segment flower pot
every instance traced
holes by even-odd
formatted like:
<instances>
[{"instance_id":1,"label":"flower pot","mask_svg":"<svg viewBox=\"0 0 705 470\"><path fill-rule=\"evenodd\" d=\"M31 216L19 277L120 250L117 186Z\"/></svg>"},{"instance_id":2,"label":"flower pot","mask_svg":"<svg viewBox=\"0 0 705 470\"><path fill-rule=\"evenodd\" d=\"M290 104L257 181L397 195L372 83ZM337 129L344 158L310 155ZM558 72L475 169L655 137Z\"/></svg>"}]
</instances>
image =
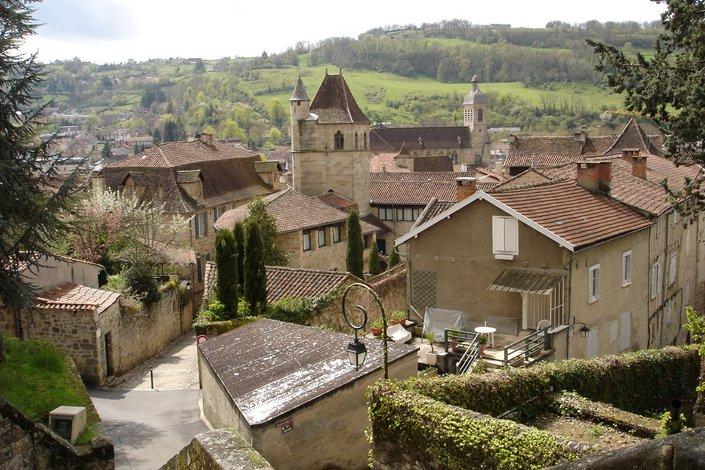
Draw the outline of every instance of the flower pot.
<instances>
[{"instance_id":1,"label":"flower pot","mask_svg":"<svg viewBox=\"0 0 705 470\"><path fill-rule=\"evenodd\" d=\"M380 336L382 332L383 328L381 327L377 328L373 327L372 326L371 331L374 336Z\"/></svg>"},{"instance_id":2,"label":"flower pot","mask_svg":"<svg viewBox=\"0 0 705 470\"><path fill-rule=\"evenodd\" d=\"M434 352L427 352L426 354L427 364L430 366L435 366L437 363L437 354Z\"/></svg>"}]
</instances>

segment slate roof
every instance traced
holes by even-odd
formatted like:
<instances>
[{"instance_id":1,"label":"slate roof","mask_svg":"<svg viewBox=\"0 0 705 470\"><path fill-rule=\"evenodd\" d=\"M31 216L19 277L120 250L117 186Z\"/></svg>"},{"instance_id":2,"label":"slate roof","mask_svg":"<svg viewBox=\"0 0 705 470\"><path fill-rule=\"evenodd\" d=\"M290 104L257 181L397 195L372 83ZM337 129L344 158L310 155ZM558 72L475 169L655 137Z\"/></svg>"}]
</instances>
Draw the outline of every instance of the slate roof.
<instances>
[{"instance_id":1,"label":"slate roof","mask_svg":"<svg viewBox=\"0 0 705 470\"><path fill-rule=\"evenodd\" d=\"M650 138L646 135L641 126L640 127L632 117L628 123L620 134L616 138L610 147L603 152L603 155L621 154L623 149L628 148L637 148L643 153L659 156L663 156L662 150L656 146Z\"/></svg>"},{"instance_id":2,"label":"slate roof","mask_svg":"<svg viewBox=\"0 0 705 470\"><path fill-rule=\"evenodd\" d=\"M84 286L71 283L66 284L44 292L37 297L37 303L34 307L39 309L62 310L77 310L94 311L98 314L100 314L118 301L120 294L118 293Z\"/></svg>"},{"instance_id":3,"label":"slate roof","mask_svg":"<svg viewBox=\"0 0 705 470\"><path fill-rule=\"evenodd\" d=\"M440 201L457 201L457 192L455 178L467 176L476 176L476 172L412 172L408 173L396 172L372 173L370 177L370 202L374 205L401 205L424 206L434 197ZM484 190L488 190L498 183L491 181L484 182L478 179L477 188Z\"/></svg>"},{"instance_id":4,"label":"slate roof","mask_svg":"<svg viewBox=\"0 0 705 470\"><path fill-rule=\"evenodd\" d=\"M317 115L318 119L318 123L358 123L369 124L370 121L359 107L346 82L342 74L336 75L330 75L326 73L322 83L314 99L311 104L311 113Z\"/></svg>"},{"instance_id":5,"label":"slate roof","mask_svg":"<svg viewBox=\"0 0 705 470\"><path fill-rule=\"evenodd\" d=\"M267 212L273 216L280 234L340 223L346 222L348 214L327 204L316 197L310 197L295 191L290 188L286 189L263 198L267 208ZM215 222L215 228L232 228L236 222L244 220L248 216L249 208L246 204L228 211ZM361 226L363 234L374 233L377 228L361 220Z\"/></svg>"},{"instance_id":6,"label":"slate roof","mask_svg":"<svg viewBox=\"0 0 705 470\"><path fill-rule=\"evenodd\" d=\"M309 101L310 99L307 93L304 85L300 76L299 76L296 83L294 90L290 99L290 101Z\"/></svg>"},{"instance_id":7,"label":"slate roof","mask_svg":"<svg viewBox=\"0 0 705 470\"><path fill-rule=\"evenodd\" d=\"M370 130L370 148L375 152L385 153L398 152L404 144L409 150L436 149L472 148L470 129L465 126L437 126L435 127L395 127L375 128Z\"/></svg>"},{"instance_id":8,"label":"slate roof","mask_svg":"<svg viewBox=\"0 0 705 470\"><path fill-rule=\"evenodd\" d=\"M495 198L568 242L577 248L585 247L598 242L647 227L651 224L650 220L631 209L607 197L593 193L578 186L575 181L560 181L541 185L504 191L490 194Z\"/></svg>"},{"instance_id":9,"label":"slate roof","mask_svg":"<svg viewBox=\"0 0 705 470\"><path fill-rule=\"evenodd\" d=\"M184 142L170 142L158 147L153 147L133 157L107 166L99 173L104 179L107 187L115 190L120 189L128 176L134 180L136 185L145 188L140 201L160 201L159 190L161 186L166 212L191 213L199 207L209 207L272 193L272 189L255 171L255 163L259 161L258 155L245 149L235 147L216 141L211 145L198 140ZM202 181L203 191L202 200L195 200L178 183L196 182L199 177Z\"/></svg>"},{"instance_id":10,"label":"slate roof","mask_svg":"<svg viewBox=\"0 0 705 470\"><path fill-rule=\"evenodd\" d=\"M250 426L265 425L294 410L307 405L381 368L382 343L378 340L365 340L368 352L364 365L358 370L350 365L345 349L350 341L350 335L268 319L261 319L202 343L198 347L207 365L211 368L238 409ZM388 342L390 364L408 355L416 355L417 347Z\"/></svg>"}]
</instances>

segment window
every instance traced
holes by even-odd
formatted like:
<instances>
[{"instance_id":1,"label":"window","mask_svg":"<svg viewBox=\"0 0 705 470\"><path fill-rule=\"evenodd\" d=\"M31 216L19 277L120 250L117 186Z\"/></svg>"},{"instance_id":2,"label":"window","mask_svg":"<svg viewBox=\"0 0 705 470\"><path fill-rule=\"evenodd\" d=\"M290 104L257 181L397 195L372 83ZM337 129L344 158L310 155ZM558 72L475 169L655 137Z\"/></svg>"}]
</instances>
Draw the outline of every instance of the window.
<instances>
[{"instance_id":1,"label":"window","mask_svg":"<svg viewBox=\"0 0 705 470\"><path fill-rule=\"evenodd\" d=\"M200 236L200 225L199 220L200 222L199 214L196 214L194 218L193 217L194 234L197 240Z\"/></svg>"},{"instance_id":2,"label":"window","mask_svg":"<svg viewBox=\"0 0 705 470\"><path fill-rule=\"evenodd\" d=\"M664 308L665 314L664 313L665 318L664 320L666 326L670 326L672 322L672 315L673 307L672 303L668 302Z\"/></svg>"},{"instance_id":3,"label":"window","mask_svg":"<svg viewBox=\"0 0 705 470\"><path fill-rule=\"evenodd\" d=\"M419 212L419 208L398 208L397 211L397 218L396 216L397 221L414 221L418 218Z\"/></svg>"},{"instance_id":4,"label":"window","mask_svg":"<svg viewBox=\"0 0 705 470\"><path fill-rule=\"evenodd\" d=\"M393 208L389 207L380 207L378 210L380 220L385 221L393 221L394 219L394 212Z\"/></svg>"},{"instance_id":5,"label":"window","mask_svg":"<svg viewBox=\"0 0 705 470\"><path fill-rule=\"evenodd\" d=\"M598 300L600 295L600 264L593 266L589 268L588 274L589 288L589 303L592 303Z\"/></svg>"},{"instance_id":6,"label":"window","mask_svg":"<svg viewBox=\"0 0 705 470\"><path fill-rule=\"evenodd\" d=\"M619 351L621 352L627 350L631 348L631 314L628 310L627 312L623 312L620 316L620 332Z\"/></svg>"},{"instance_id":7,"label":"window","mask_svg":"<svg viewBox=\"0 0 705 470\"><path fill-rule=\"evenodd\" d=\"M355 149L358 149L358 133L356 132L355 131L354 140Z\"/></svg>"},{"instance_id":8,"label":"window","mask_svg":"<svg viewBox=\"0 0 705 470\"><path fill-rule=\"evenodd\" d=\"M366 131L363 135L363 145L364 149L367 149L367 135Z\"/></svg>"},{"instance_id":9,"label":"window","mask_svg":"<svg viewBox=\"0 0 705 470\"><path fill-rule=\"evenodd\" d=\"M343 134L339 131L334 135L334 149L337 150L343 150L344 148L344 138Z\"/></svg>"},{"instance_id":10,"label":"window","mask_svg":"<svg viewBox=\"0 0 705 470\"><path fill-rule=\"evenodd\" d=\"M304 232L302 235L303 251L307 251L311 250L311 233L309 232Z\"/></svg>"},{"instance_id":11,"label":"window","mask_svg":"<svg viewBox=\"0 0 705 470\"><path fill-rule=\"evenodd\" d=\"M337 225L332 227L332 239L333 243L339 243L341 240L341 225Z\"/></svg>"},{"instance_id":12,"label":"window","mask_svg":"<svg viewBox=\"0 0 705 470\"><path fill-rule=\"evenodd\" d=\"M326 228L317 230L318 246L319 247L327 246L326 245Z\"/></svg>"},{"instance_id":13,"label":"window","mask_svg":"<svg viewBox=\"0 0 705 470\"><path fill-rule=\"evenodd\" d=\"M483 120L483 109L478 109L477 118L478 122L482 122Z\"/></svg>"},{"instance_id":14,"label":"window","mask_svg":"<svg viewBox=\"0 0 705 470\"><path fill-rule=\"evenodd\" d=\"M493 253L497 259L511 259L518 254L518 222L516 218L505 216L492 216L493 245Z\"/></svg>"},{"instance_id":15,"label":"window","mask_svg":"<svg viewBox=\"0 0 705 470\"><path fill-rule=\"evenodd\" d=\"M202 215L203 215L203 234L204 236L208 236L208 211L204 211Z\"/></svg>"},{"instance_id":16,"label":"window","mask_svg":"<svg viewBox=\"0 0 705 470\"><path fill-rule=\"evenodd\" d=\"M466 122L470 122L471 120L471 113L470 109L465 109L464 117Z\"/></svg>"},{"instance_id":17,"label":"window","mask_svg":"<svg viewBox=\"0 0 705 470\"><path fill-rule=\"evenodd\" d=\"M650 281L650 299L652 300L656 298L658 294L659 290L660 279L660 266L658 262L653 264L651 268Z\"/></svg>"},{"instance_id":18,"label":"window","mask_svg":"<svg viewBox=\"0 0 705 470\"><path fill-rule=\"evenodd\" d=\"M632 254L631 250L630 250L623 253L622 260L622 287L625 287L631 284L632 280Z\"/></svg>"},{"instance_id":19,"label":"window","mask_svg":"<svg viewBox=\"0 0 705 470\"><path fill-rule=\"evenodd\" d=\"M675 283L677 276L677 264L678 259L677 256L677 252L673 251L670 255L668 269L668 273L669 287Z\"/></svg>"}]
</instances>

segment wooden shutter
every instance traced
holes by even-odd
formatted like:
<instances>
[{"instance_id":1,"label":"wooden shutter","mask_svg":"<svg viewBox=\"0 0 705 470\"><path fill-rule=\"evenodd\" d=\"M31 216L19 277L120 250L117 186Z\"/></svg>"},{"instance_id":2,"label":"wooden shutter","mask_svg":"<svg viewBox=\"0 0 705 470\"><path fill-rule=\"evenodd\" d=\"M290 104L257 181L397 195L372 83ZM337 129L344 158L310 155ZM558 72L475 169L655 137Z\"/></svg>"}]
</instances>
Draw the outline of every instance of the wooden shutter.
<instances>
[{"instance_id":1,"label":"wooden shutter","mask_svg":"<svg viewBox=\"0 0 705 470\"><path fill-rule=\"evenodd\" d=\"M493 253L501 253L505 252L505 241L504 228L505 230L504 218L499 216L492 216L492 225L493 247Z\"/></svg>"},{"instance_id":2,"label":"wooden shutter","mask_svg":"<svg viewBox=\"0 0 705 470\"><path fill-rule=\"evenodd\" d=\"M518 252L518 223L517 219L506 217L508 218L504 218L504 248L506 252L517 254Z\"/></svg>"},{"instance_id":3,"label":"wooden shutter","mask_svg":"<svg viewBox=\"0 0 705 470\"><path fill-rule=\"evenodd\" d=\"M593 327L588 334L587 343L587 358L593 358L597 357L598 353L598 329Z\"/></svg>"}]
</instances>

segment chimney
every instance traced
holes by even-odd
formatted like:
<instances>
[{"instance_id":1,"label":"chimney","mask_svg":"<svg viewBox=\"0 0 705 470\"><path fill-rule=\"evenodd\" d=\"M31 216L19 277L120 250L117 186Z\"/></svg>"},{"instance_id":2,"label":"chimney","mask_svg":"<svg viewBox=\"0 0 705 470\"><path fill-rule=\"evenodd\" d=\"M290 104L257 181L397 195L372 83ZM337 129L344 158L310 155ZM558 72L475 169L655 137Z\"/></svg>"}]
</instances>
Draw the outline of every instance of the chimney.
<instances>
[{"instance_id":1,"label":"chimney","mask_svg":"<svg viewBox=\"0 0 705 470\"><path fill-rule=\"evenodd\" d=\"M204 143L208 145L213 145L214 143L214 137L212 133L209 133L201 132L199 139Z\"/></svg>"},{"instance_id":2,"label":"chimney","mask_svg":"<svg viewBox=\"0 0 705 470\"><path fill-rule=\"evenodd\" d=\"M574 133L574 140L575 140L584 144L586 141L587 137L587 133L584 131L579 131Z\"/></svg>"},{"instance_id":3,"label":"chimney","mask_svg":"<svg viewBox=\"0 0 705 470\"><path fill-rule=\"evenodd\" d=\"M611 186L611 161L587 160L577 161L577 184L582 187L592 192L599 193L609 193Z\"/></svg>"},{"instance_id":4,"label":"chimney","mask_svg":"<svg viewBox=\"0 0 705 470\"><path fill-rule=\"evenodd\" d=\"M477 184L477 179L473 177L455 177L456 185L456 202L459 202L471 196L476 192Z\"/></svg>"},{"instance_id":5,"label":"chimney","mask_svg":"<svg viewBox=\"0 0 705 470\"><path fill-rule=\"evenodd\" d=\"M632 175L638 177L642 179L646 179L646 156L640 156L640 152L638 148L626 148L622 150L623 159L627 161L631 164Z\"/></svg>"}]
</instances>

